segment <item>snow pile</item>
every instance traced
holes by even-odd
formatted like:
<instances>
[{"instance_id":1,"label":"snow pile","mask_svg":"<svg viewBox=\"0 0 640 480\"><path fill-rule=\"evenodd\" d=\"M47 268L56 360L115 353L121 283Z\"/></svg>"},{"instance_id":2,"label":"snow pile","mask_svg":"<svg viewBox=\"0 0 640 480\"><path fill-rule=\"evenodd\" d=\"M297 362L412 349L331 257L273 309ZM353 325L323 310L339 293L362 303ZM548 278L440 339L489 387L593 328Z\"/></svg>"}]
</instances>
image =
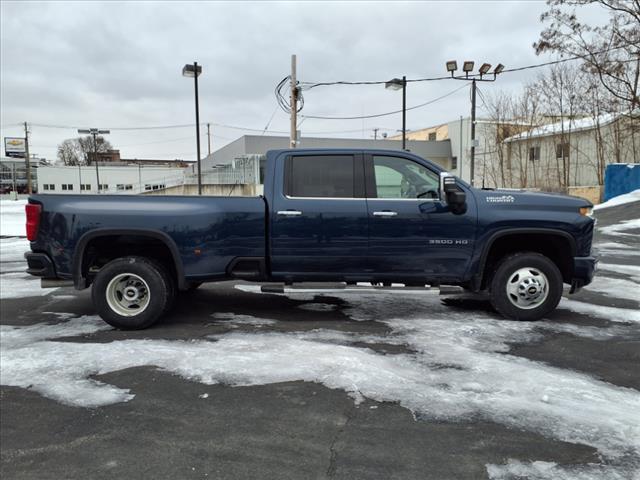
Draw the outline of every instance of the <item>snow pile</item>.
<instances>
[{"instance_id":1,"label":"snow pile","mask_svg":"<svg viewBox=\"0 0 640 480\"><path fill-rule=\"evenodd\" d=\"M2 199L0 202L0 236L26 236L26 221L25 206L28 200L8 200Z\"/></svg>"},{"instance_id":2,"label":"snow pile","mask_svg":"<svg viewBox=\"0 0 640 480\"><path fill-rule=\"evenodd\" d=\"M608 320L613 322L628 323L640 323L640 310L633 310L622 308L596 305L579 301L563 298L562 298L558 308L567 309L574 312Z\"/></svg>"},{"instance_id":3,"label":"snow pile","mask_svg":"<svg viewBox=\"0 0 640 480\"><path fill-rule=\"evenodd\" d=\"M3 273L0 277L0 299L10 299L23 298L47 295L53 291L57 290L57 288L40 288L40 278L24 273L26 269L26 263L20 272Z\"/></svg>"},{"instance_id":4,"label":"snow pile","mask_svg":"<svg viewBox=\"0 0 640 480\"><path fill-rule=\"evenodd\" d=\"M598 205L594 206L594 210L598 210L620 205L633 202L640 201L640 188L631 192L614 197L609 200Z\"/></svg>"}]
</instances>

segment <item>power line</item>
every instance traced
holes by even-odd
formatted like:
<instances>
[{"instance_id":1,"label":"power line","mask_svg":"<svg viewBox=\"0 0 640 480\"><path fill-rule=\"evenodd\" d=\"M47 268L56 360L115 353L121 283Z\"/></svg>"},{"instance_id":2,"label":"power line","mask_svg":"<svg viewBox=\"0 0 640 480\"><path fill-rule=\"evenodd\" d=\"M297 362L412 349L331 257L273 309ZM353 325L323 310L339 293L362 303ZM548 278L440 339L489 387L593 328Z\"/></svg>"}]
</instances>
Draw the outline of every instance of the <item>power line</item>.
<instances>
[{"instance_id":1,"label":"power line","mask_svg":"<svg viewBox=\"0 0 640 480\"><path fill-rule=\"evenodd\" d=\"M376 118L400 113L404 110L396 110L394 111L370 115L356 116L322 116L304 115L300 115L301 117L313 119L340 120L352 120L361 119ZM417 109L432 104L449 96L450 96L468 86L465 84L443 95L423 103L410 107L406 108L406 111Z\"/></svg>"},{"instance_id":2,"label":"power line","mask_svg":"<svg viewBox=\"0 0 640 480\"><path fill-rule=\"evenodd\" d=\"M323 82L300 82L302 88L308 90L320 86L345 85L376 85L385 84L390 80L381 80L379 81L345 81ZM562 63L579 59L585 59L590 55L577 55L571 57L535 64L507 69L504 69L500 74L538 68L551 65ZM431 77L412 79L406 79L406 83L413 82L423 82L444 80L451 79L451 76L440 76L436 77ZM628 45L622 45L589 54L591 55L597 55L627 47ZM471 74L468 78L480 77L480 74Z\"/></svg>"}]
</instances>

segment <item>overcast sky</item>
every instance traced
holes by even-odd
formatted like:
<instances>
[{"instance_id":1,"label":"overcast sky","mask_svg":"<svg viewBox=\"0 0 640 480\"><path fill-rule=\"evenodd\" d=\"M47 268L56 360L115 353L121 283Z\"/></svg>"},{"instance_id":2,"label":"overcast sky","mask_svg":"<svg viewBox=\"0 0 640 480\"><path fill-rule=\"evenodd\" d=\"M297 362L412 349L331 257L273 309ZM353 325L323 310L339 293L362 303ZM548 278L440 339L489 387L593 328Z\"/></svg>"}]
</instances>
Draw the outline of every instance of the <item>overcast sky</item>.
<instances>
[{"instance_id":1,"label":"overcast sky","mask_svg":"<svg viewBox=\"0 0 640 480\"><path fill-rule=\"evenodd\" d=\"M19 122L32 122L31 152L54 160L57 143L76 134L74 129L44 128L37 124L109 128L114 129L108 138L124 158L195 158L195 127L123 132L114 128L194 124L193 81L180 75L183 64L196 60L204 67L199 86L201 123L212 123L214 150L248 132L213 125L223 124L263 130L274 113L268 130L288 132L289 118L277 106L273 92L275 85L290 72L290 54L298 54L298 79L309 82L384 80L405 75L409 78L441 76L447 59L472 60L514 67L542 62L550 58L535 56L532 46L542 28L538 17L546 9L543 1L357 2L298 2L278 3L256 2L57 2L37 3L1 1L1 136L20 136ZM302 114L348 116L392 111L401 108L401 93L374 86L323 86L304 92L306 102ZM305 119L301 126L302 135L369 138L376 127L393 135L401 126L401 114L374 119L345 121ZM415 130L469 115L469 90L465 88L429 106L408 112L407 128ZM449 80L408 85L407 106L420 104L463 86L463 82ZM481 85L487 94L501 88L516 92L535 71L505 74L496 82ZM202 150L206 153L206 136L202 137ZM343 132L324 135L313 132Z\"/></svg>"}]
</instances>

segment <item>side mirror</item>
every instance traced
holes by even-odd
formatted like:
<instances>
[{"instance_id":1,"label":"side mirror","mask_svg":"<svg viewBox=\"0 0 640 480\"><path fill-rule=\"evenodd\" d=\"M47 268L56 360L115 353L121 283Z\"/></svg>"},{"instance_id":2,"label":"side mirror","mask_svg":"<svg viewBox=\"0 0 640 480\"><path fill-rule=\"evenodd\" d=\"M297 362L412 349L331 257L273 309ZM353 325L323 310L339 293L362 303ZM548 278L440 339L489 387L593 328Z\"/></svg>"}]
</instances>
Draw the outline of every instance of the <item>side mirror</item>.
<instances>
[{"instance_id":1,"label":"side mirror","mask_svg":"<svg viewBox=\"0 0 640 480\"><path fill-rule=\"evenodd\" d=\"M451 209L452 213L457 214L462 214L466 212L466 194L462 188L458 185L454 176L444 172L440 176L441 189L442 195Z\"/></svg>"}]
</instances>

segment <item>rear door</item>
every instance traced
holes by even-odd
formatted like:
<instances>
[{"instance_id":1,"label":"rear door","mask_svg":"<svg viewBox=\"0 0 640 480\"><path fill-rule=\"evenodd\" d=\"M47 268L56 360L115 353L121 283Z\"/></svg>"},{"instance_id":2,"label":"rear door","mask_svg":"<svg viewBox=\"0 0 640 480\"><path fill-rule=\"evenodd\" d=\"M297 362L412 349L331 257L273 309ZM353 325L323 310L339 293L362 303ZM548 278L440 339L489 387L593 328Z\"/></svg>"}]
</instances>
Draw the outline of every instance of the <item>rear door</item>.
<instances>
[{"instance_id":1,"label":"rear door","mask_svg":"<svg viewBox=\"0 0 640 480\"><path fill-rule=\"evenodd\" d=\"M469 263L473 249L473 240L475 228L475 205L462 215L454 215L440 197L438 172L415 160L400 156L386 155L365 155L366 181L370 227L369 268L379 278L411 279L446 278L457 279L463 276ZM472 195L467 194L467 202L473 202Z\"/></svg>"},{"instance_id":2,"label":"rear door","mask_svg":"<svg viewBox=\"0 0 640 480\"><path fill-rule=\"evenodd\" d=\"M278 160L276 164L274 191L271 207L271 270L274 277L296 277L300 279L336 279L362 272L366 266L368 239L368 215L364 189L364 170L362 154L334 152L330 154L324 153L311 153L291 154Z\"/></svg>"}]
</instances>

